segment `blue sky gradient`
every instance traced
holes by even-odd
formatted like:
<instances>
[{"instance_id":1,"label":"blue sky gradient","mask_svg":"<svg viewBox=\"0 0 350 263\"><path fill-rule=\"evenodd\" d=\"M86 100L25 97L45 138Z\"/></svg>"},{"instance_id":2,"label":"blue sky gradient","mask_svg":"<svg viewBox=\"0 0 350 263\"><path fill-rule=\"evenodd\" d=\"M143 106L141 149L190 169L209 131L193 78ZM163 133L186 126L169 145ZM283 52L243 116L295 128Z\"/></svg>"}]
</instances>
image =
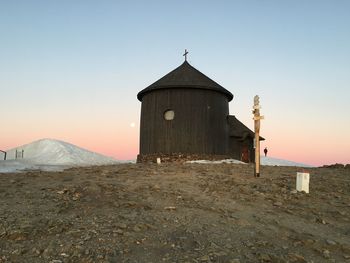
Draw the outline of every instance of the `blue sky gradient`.
<instances>
[{"instance_id":1,"label":"blue sky gradient","mask_svg":"<svg viewBox=\"0 0 350 263\"><path fill-rule=\"evenodd\" d=\"M266 117L262 125L262 133L273 156L314 164L338 162L350 162L350 140L346 140L346 134L350 133L350 105L348 101L350 94L350 1L180 1L15 1L0 1L0 89L2 106L0 148L11 147L44 137L57 137L121 159L128 159L137 155L140 103L136 98L137 92L149 85L182 63L184 48L189 50L189 62L199 70L232 92L235 96L230 105L230 112L252 128L251 109L254 95L259 94L261 98L262 112ZM102 136L109 139L104 142L95 139ZM137 123L134 129L129 128L132 122ZM81 139L80 133L87 134Z\"/></svg>"}]
</instances>

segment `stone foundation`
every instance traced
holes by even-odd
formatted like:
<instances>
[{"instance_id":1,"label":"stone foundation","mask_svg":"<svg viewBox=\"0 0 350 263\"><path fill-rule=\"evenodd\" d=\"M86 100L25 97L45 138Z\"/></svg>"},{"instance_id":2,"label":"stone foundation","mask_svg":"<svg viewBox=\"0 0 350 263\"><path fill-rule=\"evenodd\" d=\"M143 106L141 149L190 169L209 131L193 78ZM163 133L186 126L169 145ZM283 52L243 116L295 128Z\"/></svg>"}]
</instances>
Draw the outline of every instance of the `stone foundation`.
<instances>
[{"instance_id":1,"label":"stone foundation","mask_svg":"<svg viewBox=\"0 0 350 263\"><path fill-rule=\"evenodd\" d=\"M232 157L233 156L225 155L214 155L192 154L183 154L179 153L177 154L147 154L143 155L139 154L137 157L137 163L155 163L157 162L157 158L160 158L162 163L164 162L183 163L187 161L198 160L208 160L212 161L216 160L231 159Z\"/></svg>"}]
</instances>

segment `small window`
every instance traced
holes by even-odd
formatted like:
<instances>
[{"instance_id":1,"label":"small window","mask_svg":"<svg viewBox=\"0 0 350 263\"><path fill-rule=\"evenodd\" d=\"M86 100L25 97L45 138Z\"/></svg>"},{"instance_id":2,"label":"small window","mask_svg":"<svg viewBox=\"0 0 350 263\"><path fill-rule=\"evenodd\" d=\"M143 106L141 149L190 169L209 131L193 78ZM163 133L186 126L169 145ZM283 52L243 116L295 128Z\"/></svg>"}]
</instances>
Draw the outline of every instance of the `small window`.
<instances>
[{"instance_id":1,"label":"small window","mask_svg":"<svg viewBox=\"0 0 350 263\"><path fill-rule=\"evenodd\" d=\"M166 110L164 113L164 119L167 120L173 120L175 115L174 111L172 110Z\"/></svg>"}]
</instances>

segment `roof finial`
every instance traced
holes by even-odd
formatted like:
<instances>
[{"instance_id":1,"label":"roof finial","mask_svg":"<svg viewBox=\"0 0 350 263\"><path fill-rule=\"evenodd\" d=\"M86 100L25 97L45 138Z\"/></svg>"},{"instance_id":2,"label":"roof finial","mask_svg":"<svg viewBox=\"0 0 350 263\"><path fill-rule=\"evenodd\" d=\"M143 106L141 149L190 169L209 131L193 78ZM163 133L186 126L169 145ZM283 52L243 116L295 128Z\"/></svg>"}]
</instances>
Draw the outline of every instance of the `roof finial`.
<instances>
[{"instance_id":1,"label":"roof finial","mask_svg":"<svg viewBox=\"0 0 350 263\"><path fill-rule=\"evenodd\" d=\"M182 55L185 56L185 61L187 61L187 56L188 52L187 49L185 49L185 53Z\"/></svg>"}]
</instances>

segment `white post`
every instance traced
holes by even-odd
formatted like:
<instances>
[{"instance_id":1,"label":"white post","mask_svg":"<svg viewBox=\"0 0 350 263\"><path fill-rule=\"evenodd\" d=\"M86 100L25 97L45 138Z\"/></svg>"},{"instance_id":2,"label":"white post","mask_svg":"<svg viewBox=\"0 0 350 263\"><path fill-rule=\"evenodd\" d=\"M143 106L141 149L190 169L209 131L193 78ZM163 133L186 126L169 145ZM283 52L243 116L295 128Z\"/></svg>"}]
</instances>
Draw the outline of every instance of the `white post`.
<instances>
[{"instance_id":1,"label":"white post","mask_svg":"<svg viewBox=\"0 0 350 263\"><path fill-rule=\"evenodd\" d=\"M296 185L296 190L299 191L304 191L305 193L309 193L309 188L310 174L308 173L302 172L304 173L297 172Z\"/></svg>"}]
</instances>

